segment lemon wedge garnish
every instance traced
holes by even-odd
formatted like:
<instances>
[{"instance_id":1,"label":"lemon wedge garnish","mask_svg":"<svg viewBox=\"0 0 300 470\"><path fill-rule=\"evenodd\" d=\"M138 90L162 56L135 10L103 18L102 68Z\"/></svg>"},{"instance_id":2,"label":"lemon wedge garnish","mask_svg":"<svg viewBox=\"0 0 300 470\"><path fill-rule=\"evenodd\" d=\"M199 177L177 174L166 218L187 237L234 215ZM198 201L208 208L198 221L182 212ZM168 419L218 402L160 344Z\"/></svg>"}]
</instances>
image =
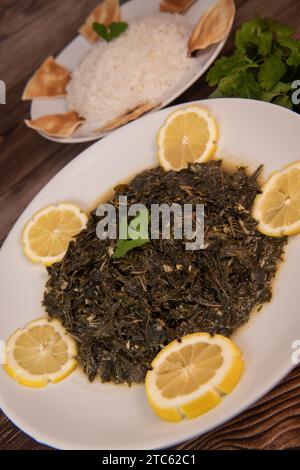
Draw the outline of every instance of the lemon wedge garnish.
<instances>
[{"instance_id":1,"label":"lemon wedge garnish","mask_svg":"<svg viewBox=\"0 0 300 470\"><path fill-rule=\"evenodd\" d=\"M69 243L76 234L86 227L88 217L77 205L66 203L61 203L56 206L52 205L46 207L36 213L33 217L26 225L23 231L22 238L23 247L25 255L33 262L40 262L46 265L50 265L61 260L64 256L67 250Z\"/></svg>"},{"instance_id":2,"label":"lemon wedge garnish","mask_svg":"<svg viewBox=\"0 0 300 470\"><path fill-rule=\"evenodd\" d=\"M161 350L152 363L152 369L147 372L145 386L147 396L151 407L158 416L168 421L179 421L185 417L194 418L208 411L220 403L224 395L231 393L239 381L244 369L244 363L241 352L235 344L229 339L220 335L211 336L206 333L197 333L184 336L180 342L174 341Z\"/></svg>"},{"instance_id":3,"label":"lemon wedge garnish","mask_svg":"<svg viewBox=\"0 0 300 470\"><path fill-rule=\"evenodd\" d=\"M166 171L173 170L178 171L188 166L189 163L204 162L210 159L216 151L218 136L218 129L215 119L210 115L208 111L196 105L192 105L185 108L178 109L170 114L159 131L157 139L158 147L158 160L160 164Z\"/></svg>"},{"instance_id":4,"label":"lemon wedge garnish","mask_svg":"<svg viewBox=\"0 0 300 470\"><path fill-rule=\"evenodd\" d=\"M61 323L57 320L50 321L44 318L30 322L23 330L19 329L12 334L6 343L5 360L4 368L9 375L21 384L30 387L45 387L49 382L56 383L62 380L70 374L75 368L77 364L76 358L77 350L75 340L67 334Z\"/></svg>"},{"instance_id":5,"label":"lemon wedge garnish","mask_svg":"<svg viewBox=\"0 0 300 470\"><path fill-rule=\"evenodd\" d=\"M266 235L276 237L294 235L300 233L300 161L287 165L281 172L275 171L269 178L262 189L262 193L256 197L253 208L253 216L258 222L258 230Z\"/></svg>"}]
</instances>

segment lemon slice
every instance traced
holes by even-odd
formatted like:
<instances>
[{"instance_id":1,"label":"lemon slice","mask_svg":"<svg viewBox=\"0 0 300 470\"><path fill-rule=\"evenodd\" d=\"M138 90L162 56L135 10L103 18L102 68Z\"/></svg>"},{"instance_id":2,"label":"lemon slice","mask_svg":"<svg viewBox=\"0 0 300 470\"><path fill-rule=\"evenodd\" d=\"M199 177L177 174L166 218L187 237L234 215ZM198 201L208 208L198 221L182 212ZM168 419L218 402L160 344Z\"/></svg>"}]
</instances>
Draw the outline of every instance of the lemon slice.
<instances>
[{"instance_id":1,"label":"lemon slice","mask_svg":"<svg viewBox=\"0 0 300 470\"><path fill-rule=\"evenodd\" d=\"M40 262L46 265L50 265L61 260L64 256L67 250L69 243L73 237L86 227L88 217L77 205L66 203L61 203L56 206L52 205L46 207L36 213L33 217L26 225L23 232L22 239L23 247L25 255L33 262Z\"/></svg>"},{"instance_id":2,"label":"lemon slice","mask_svg":"<svg viewBox=\"0 0 300 470\"><path fill-rule=\"evenodd\" d=\"M253 208L253 216L258 222L258 230L266 235L276 237L294 235L300 233L300 160L287 166L280 172L274 172L270 177L262 189L262 193L256 197Z\"/></svg>"},{"instance_id":3,"label":"lemon slice","mask_svg":"<svg viewBox=\"0 0 300 470\"><path fill-rule=\"evenodd\" d=\"M6 362L3 366L7 373L18 382L23 385L30 387L45 387L49 382L56 383L62 380L66 377L75 369L77 362L75 358L77 354L76 344L74 339L67 334L61 323L57 320L50 321L45 318L30 322L23 330L18 329L11 335L6 344L6 354L5 358Z\"/></svg>"},{"instance_id":4,"label":"lemon slice","mask_svg":"<svg viewBox=\"0 0 300 470\"><path fill-rule=\"evenodd\" d=\"M239 381L243 372L244 364L241 352L235 344L229 339L220 335L211 336L206 333L196 333L185 336L180 342L174 341L160 351L152 363L152 370L148 371L145 384L146 392L150 405L158 416L168 421L179 421L185 417L194 418L208 411L220 403L224 395L231 393Z\"/></svg>"},{"instance_id":5,"label":"lemon slice","mask_svg":"<svg viewBox=\"0 0 300 470\"><path fill-rule=\"evenodd\" d=\"M211 158L216 151L218 136L218 129L215 119L210 115L208 111L196 105L192 105L175 111L168 116L164 124L159 131L157 139L158 145L158 160L160 164L166 171L173 170L178 171L188 166L189 163L204 162Z\"/></svg>"}]
</instances>

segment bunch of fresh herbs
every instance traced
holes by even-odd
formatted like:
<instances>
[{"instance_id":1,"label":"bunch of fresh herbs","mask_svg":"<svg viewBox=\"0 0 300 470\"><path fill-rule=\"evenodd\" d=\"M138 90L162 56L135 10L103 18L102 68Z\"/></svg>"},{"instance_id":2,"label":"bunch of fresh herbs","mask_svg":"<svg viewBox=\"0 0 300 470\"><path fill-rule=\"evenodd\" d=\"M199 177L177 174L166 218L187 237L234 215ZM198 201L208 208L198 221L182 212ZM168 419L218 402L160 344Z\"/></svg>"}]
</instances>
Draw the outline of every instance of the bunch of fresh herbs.
<instances>
[{"instance_id":1,"label":"bunch of fresh herbs","mask_svg":"<svg viewBox=\"0 0 300 470\"><path fill-rule=\"evenodd\" d=\"M228 57L222 57L212 66L207 75L207 80L210 86L218 86L210 97L236 97L257 99L275 103L300 112L300 106L292 103L291 96L293 92L292 82L300 77L300 41L292 37L295 32L293 28L266 18L255 17L252 21L245 22L237 32L235 38L236 51Z\"/></svg>"}]
</instances>

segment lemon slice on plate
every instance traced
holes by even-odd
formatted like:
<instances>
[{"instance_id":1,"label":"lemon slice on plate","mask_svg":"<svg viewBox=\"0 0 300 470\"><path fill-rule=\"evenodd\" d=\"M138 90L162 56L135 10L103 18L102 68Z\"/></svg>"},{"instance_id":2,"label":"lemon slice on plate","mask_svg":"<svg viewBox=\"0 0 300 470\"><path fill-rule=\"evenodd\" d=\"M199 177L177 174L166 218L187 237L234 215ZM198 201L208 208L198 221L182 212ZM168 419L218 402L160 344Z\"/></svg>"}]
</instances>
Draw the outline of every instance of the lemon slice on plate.
<instances>
[{"instance_id":1,"label":"lemon slice on plate","mask_svg":"<svg viewBox=\"0 0 300 470\"><path fill-rule=\"evenodd\" d=\"M159 131L157 139L158 147L158 160L160 164L166 171L173 170L178 171L188 166L189 163L204 162L211 158L216 151L218 136L218 129L215 119L210 115L208 111L196 105L192 105L175 111L168 116L164 124Z\"/></svg>"},{"instance_id":2,"label":"lemon slice on plate","mask_svg":"<svg viewBox=\"0 0 300 470\"><path fill-rule=\"evenodd\" d=\"M67 251L68 245L72 238L85 228L89 217L76 205L67 203L61 203L56 206L52 205L48 206L36 213L30 221L26 225L23 232L22 239L23 247L25 255L33 262L40 262L46 265L50 265L61 260Z\"/></svg>"},{"instance_id":3,"label":"lemon slice on plate","mask_svg":"<svg viewBox=\"0 0 300 470\"><path fill-rule=\"evenodd\" d=\"M180 421L183 417L194 418L208 411L220 403L223 395L230 394L239 381L244 369L244 363L241 352L235 344L229 339L220 335L211 336L206 333L196 333L185 336L180 342L174 341L161 350L152 363L152 369L147 372L145 385L147 397L151 407L158 416L169 421Z\"/></svg>"},{"instance_id":4,"label":"lemon slice on plate","mask_svg":"<svg viewBox=\"0 0 300 470\"><path fill-rule=\"evenodd\" d=\"M4 368L9 375L21 384L30 387L45 387L49 382L56 383L62 380L70 374L75 368L77 364L76 358L77 350L75 340L67 334L61 323L57 320L50 321L44 318L30 322L23 330L18 329L11 335L6 344L5 359Z\"/></svg>"},{"instance_id":5,"label":"lemon slice on plate","mask_svg":"<svg viewBox=\"0 0 300 470\"><path fill-rule=\"evenodd\" d=\"M262 193L256 197L253 208L253 216L258 222L258 230L266 235L276 237L294 235L300 233L300 160L287 166L280 172L274 172L262 188Z\"/></svg>"}]
</instances>

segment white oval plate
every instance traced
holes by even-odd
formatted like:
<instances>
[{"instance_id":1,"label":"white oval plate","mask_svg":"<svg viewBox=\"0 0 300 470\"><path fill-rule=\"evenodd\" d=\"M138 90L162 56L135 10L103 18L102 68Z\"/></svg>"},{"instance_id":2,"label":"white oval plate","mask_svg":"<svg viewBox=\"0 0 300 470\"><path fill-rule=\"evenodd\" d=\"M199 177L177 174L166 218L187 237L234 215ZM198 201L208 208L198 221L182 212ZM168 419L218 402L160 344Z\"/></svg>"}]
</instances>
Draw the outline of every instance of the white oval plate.
<instances>
[{"instance_id":1,"label":"white oval plate","mask_svg":"<svg viewBox=\"0 0 300 470\"><path fill-rule=\"evenodd\" d=\"M225 44L227 38L221 42L212 46L205 51L197 53L194 63L175 86L165 92L158 101L162 104L155 109L160 109L166 106L180 95L188 88L199 78L201 77L216 58ZM57 57L57 61L61 64L72 70L80 63L92 46L79 34ZM121 6L123 17L125 21L159 12L160 0L149 0L145 1L135 0L131 0ZM42 136L50 140L62 143L76 143L97 140L105 135L105 133L95 135L95 130L100 126L96 124L87 123L82 126L69 138L57 138L48 136L42 132L39 132ZM47 114L62 113L68 111L65 99L54 99L52 100L33 100L31 108L31 120ZM215 0L198 0L188 11L185 16L191 27L191 32L203 13L217 1ZM84 22L85 18L81 20Z\"/></svg>"},{"instance_id":2,"label":"white oval plate","mask_svg":"<svg viewBox=\"0 0 300 470\"><path fill-rule=\"evenodd\" d=\"M274 289L274 299L258 314L254 314L247 326L242 328L234 339L244 353L246 368L240 383L230 396L226 397L220 405L201 417L177 424L164 422L154 415L147 402L143 386L126 387L96 382L90 384L79 368L63 382L38 390L23 387L14 382L0 367L0 407L15 424L38 441L60 449L143 449L167 447L209 431L239 413L262 396L292 369L292 342L300 337L299 293L300 237L294 237L289 243L285 260L279 272ZM46 205L63 201L72 201L87 209L94 205L98 198L116 184L154 164L156 160L156 134L164 119L170 112L171 108L148 115L118 130L91 146L56 175L35 198L20 217L7 238L0 252L0 333L3 340L16 329L44 314L41 304L44 286L47 277L45 268L30 263L22 254L21 235L25 223L33 213ZM280 107L262 102L234 99L205 100L199 103L215 115L219 124L220 136L218 155L242 163L249 162L253 169L263 162L267 174L277 168L299 159L299 140L300 118L297 114Z\"/></svg>"}]
</instances>

